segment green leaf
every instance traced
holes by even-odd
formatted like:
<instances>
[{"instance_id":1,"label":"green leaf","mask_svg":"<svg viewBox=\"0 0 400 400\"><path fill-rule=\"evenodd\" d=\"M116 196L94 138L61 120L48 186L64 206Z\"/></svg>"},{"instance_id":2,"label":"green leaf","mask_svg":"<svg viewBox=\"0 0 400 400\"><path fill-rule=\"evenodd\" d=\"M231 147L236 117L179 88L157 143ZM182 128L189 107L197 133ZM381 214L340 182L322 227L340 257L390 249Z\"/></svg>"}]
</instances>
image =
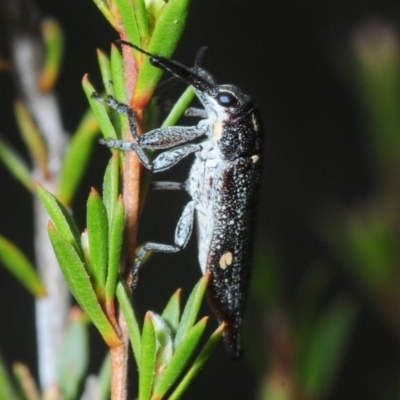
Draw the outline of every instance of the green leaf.
<instances>
[{"instance_id":1,"label":"green leaf","mask_svg":"<svg viewBox=\"0 0 400 400\"><path fill-rule=\"evenodd\" d=\"M316 326L309 345L306 358L303 363L299 366L300 382L303 382L305 396L308 398L322 398L329 393L329 391L336 376L348 345L349 339L355 322L356 310L355 306L351 303L340 298L333 302L327 310Z\"/></svg>"},{"instance_id":2,"label":"green leaf","mask_svg":"<svg viewBox=\"0 0 400 400\"><path fill-rule=\"evenodd\" d=\"M255 256L255 268L253 272L252 287L250 292L252 295L262 307L269 309L274 309L283 305L286 300L285 294L286 290L284 282L285 278L283 271L283 262L280 256L271 246L263 247L259 246L257 249Z\"/></svg>"},{"instance_id":3,"label":"green leaf","mask_svg":"<svg viewBox=\"0 0 400 400\"><path fill-rule=\"evenodd\" d=\"M43 20L41 25L41 29L45 47L45 58L40 78L38 84L39 88L43 93L47 93L54 89L54 87L59 75L64 52L64 38L62 30L59 24L53 19L48 18Z\"/></svg>"},{"instance_id":4,"label":"green leaf","mask_svg":"<svg viewBox=\"0 0 400 400\"><path fill-rule=\"evenodd\" d=\"M368 129L370 143L369 148L369 164L376 175L376 179L386 180L391 179L394 168L399 169L400 137L398 130L400 123L399 109L400 105L400 95L398 89L400 82L399 66L400 68L399 54L400 48L396 31L387 24L381 28L380 33L372 36L369 28L356 32L358 40L353 40L354 61L357 61L352 65L357 67L354 71L354 81L357 85L361 102L365 110L365 125ZM381 176L377 177L380 171ZM378 165L373 165L374 161Z\"/></svg>"},{"instance_id":5,"label":"green leaf","mask_svg":"<svg viewBox=\"0 0 400 400\"><path fill-rule=\"evenodd\" d=\"M156 338L150 310L145 316L142 337L141 355L139 369L139 400L145 400L150 399L152 389L156 359Z\"/></svg>"},{"instance_id":6,"label":"green leaf","mask_svg":"<svg viewBox=\"0 0 400 400\"><path fill-rule=\"evenodd\" d=\"M141 361L140 360L142 350L141 335L139 327L132 302L130 294L126 286L125 282L120 281L117 286L116 292L119 304L123 313L125 317L129 332L130 340L137 365L140 366Z\"/></svg>"},{"instance_id":7,"label":"green leaf","mask_svg":"<svg viewBox=\"0 0 400 400\"><path fill-rule=\"evenodd\" d=\"M110 11L110 9L108 6L108 1L107 3L103 0L93 0L95 4L99 9L110 24L117 32L120 26Z\"/></svg>"},{"instance_id":8,"label":"green leaf","mask_svg":"<svg viewBox=\"0 0 400 400\"><path fill-rule=\"evenodd\" d=\"M156 359L154 382L153 386L156 387L163 378L165 372L173 356L174 350L173 342L170 329L162 317L155 313L152 313L151 315L154 328L158 344L158 349Z\"/></svg>"},{"instance_id":9,"label":"green leaf","mask_svg":"<svg viewBox=\"0 0 400 400\"><path fill-rule=\"evenodd\" d=\"M97 49L97 56L100 70L103 84L105 91L107 95L114 95L113 85L112 78L111 65L110 60L106 53L99 49Z\"/></svg>"},{"instance_id":10,"label":"green leaf","mask_svg":"<svg viewBox=\"0 0 400 400\"><path fill-rule=\"evenodd\" d=\"M58 380L64 400L72 400L77 399L80 390L81 384L86 374L89 360L89 346L88 323L87 318L79 308L75 308L71 316L71 321L68 327L61 352L58 369Z\"/></svg>"},{"instance_id":11,"label":"green leaf","mask_svg":"<svg viewBox=\"0 0 400 400\"><path fill-rule=\"evenodd\" d=\"M12 175L24 186L33 193L35 192L35 187L34 182L32 178L30 169L26 162L14 150L2 139L0 139L0 160L7 168Z\"/></svg>"},{"instance_id":12,"label":"green leaf","mask_svg":"<svg viewBox=\"0 0 400 400\"><path fill-rule=\"evenodd\" d=\"M88 165L93 149L94 144L99 135L99 126L92 112L89 110L84 115L76 131L70 141L62 166L60 174L59 182L58 197L62 203L67 205L71 204L76 192Z\"/></svg>"},{"instance_id":13,"label":"green leaf","mask_svg":"<svg viewBox=\"0 0 400 400\"><path fill-rule=\"evenodd\" d=\"M98 376L99 380L100 388L100 399L103 400L109 400L110 398L111 386L111 360L110 353L108 352L102 364L101 369Z\"/></svg>"},{"instance_id":14,"label":"green leaf","mask_svg":"<svg viewBox=\"0 0 400 400\"><path fill-rule=\"evenodd\" d=\"M92 98L93 93L95 93L95 89L93 87L90 83L86 74L83 79L82 84L84 91L86 95L91 108L97 120L104 137L107 138L111 138L118 139L113 125L107 112L106 108L104 104Z\"/></svg>"},{"instance_id":15,"label":"green leaf","mask_svg":"<svg viewBox=\"0 0 400 400\"><path fill-rule=\"evenodd\" d=\"M127 99L125 83L125 73L124 62L119 48L112 44L111 49L111 68L113 89L115 98L120 102L127 103ZM122 138L125 127L127 127L127 116L117 112L115 110L111 110L111 116L115 126L118 137Z\"/></svg>"},{"instance_id":16,"label":"green leaf","mask_svg":"<svg viewBox=\"0 0 400 400\"><path fill-rule=\"evenodd\" d=\"M108 220L105 206L99 194L92 188L87 204L87 227L89 243L90 256L96 283L99 287L102 293L104 293L106 284L108 260L108 240L109 236L108 231Z\"/></svg>"},{"instance_id":17,"label":"green leaf","mask_svg":"<svg viewBox=\"0 0 400 400\"><path fill-rule=\"evenodd\" d=\"M169 59L175 50L183 32L186 23L190 0L170 0L163 9L162 13L158 19L149 44L147 51L153 54L161 55ZM148 104L159 81L164 71L151 65L148 57L145 57L139 72L133 100L134 108L142 109Z\"/></svg>"},{"instance_id":18,"label":"green leaf","mask_svg":"<svg viewBox=\"0 0 400 400\"><path fill-rule=\"evenodd\" d=\"M5 364L5 362L1 354L0 355L0 398L2 399L13 400L17 400L18 398L16 395L14 386L11 377Z\"/></svg>"},{"instance_id":19,"label":"green leaf","mask_svg":"<svg viewBox=\"0 0 400 400\"><path fill-rule=\"evenodd\" d=\"M121 254L123 243L125 220L125 209L122 197L120 197L117 202L113 213L109 239L109 248L108 273L106 283L106 302L108 310L110 305L114 306L114 300L116 287L120 271L121 261L122 257Z\"/></svg>"},{"instance_id":20,"label":"green leaf","mask_svg":"<svg viewBox=\"0 0 400 400\"><path fill-rule=\"evenodd\" d=\"M60 233L75 249L82 260L84 259L83 252L80 243L80 235L77 227L69 212L61 203L58 199L45 189L38 183L36 183L37 193L50 216L55 226Z\"/></svg>"},{"instance_id":21,"label":"green leaf","mask_svg":"<svg viewBox=\"0 0 400 400\"><path fill-rule=\"evenodd\" d=\"M149 34L148 17L147 11L143 0L136 0L133 2L129 0L115 0L119 10L128 39L133 43L137 44L140 46L145 46L147 43Z\"/></svg>"},{"instance_id":22,"label":"green leaf","mask_svg":"<svg viewBox=\"0 0 400 400\"><path fill-rule=\"evenodd\" d=\"M22 252L12 243L2 236L0 236L0 260L3 264L19 281L25 288L35 296L40 297L46 295L46 290L39 276L34 267Z\"/></svg>"},{"instance_id":23,"label":"green leaf","mask_svg":"<svg viewBox=\"0 0 400 400\"><path fill-rule=\"evenodd\" d=\"M103 337L108 346L112 347L120 344L120 339L104 313L95 293L92 286L91 280L81 259L78 255L75 249L64 237L60 232L55 229L54 225L50 222L49 227L49 236L53 246L56 256L71 292L79 304L89 316Z\"/></svg>"},{"instance_id":24,"label":"green leaf","mask_svg":"<svg viewBox=\"0 0 400 400\"><path fill-rule=\"evenodd\" d=\"M176 381L182 373L189 361L198 345L198 344L201 339L207 325L208 317L204 317L193 327L189 331L182 341L181 345L176 350L165 372L163 377L157 386L155 386L153 397L155 399L162 399L163 397Z\"/></svg>"},{"instance_id":25,"label":"green leaf","mask_svg":"<svg viewBox=\"0 0 400 400\"><path fill-rule=\"evenodd\" d=\"M172 334L174 337L179 327L180 309L181 289L178 289L172 296L169 301L162 314L163 319L168 325L172 332Z\"/></svg>"},{"instance_id":26,"label":"green leaf","mask_svg":"<svg viewBox=\"0 0 400 400\"><path fill-rule=\"evenodd\" d=\"M315 326L315 322L318 317L318 310L323 301L322 297L333 277L331 272L324 266L318 264L314 264L308 268L306 272L303 276L299 286L294 304L296 304L296 309L294 310L295 320L295 338L297 353L297 360L302 363L303 357L308 355L303 353L307 351L308 347L312 338L312 333Z\"/></svg>"},{"instance_id":27,"label":"green leaf","mask_svg":"<svg viewBox=\"0 0 400 400\"><path fill-rule=\"evenodd\" d=\"M205 274L196 285L193 290L188 300L183 313L175 338L175 347L178 349L181 343L187 335L189 331L193 326L197 318L198 313L201 306L208 283L210 279L210 274Z\"/></svg>"},{"instance_id":28,"label":"green leaf","mask_svg":"<svg viewBox=\"0 0 400 400\"><path fill-rule=\"evenodd\" d=\"M24 400L39 400L39 392L35 381L28 367L21 363L18 362L13 364L13 370L14 376L16 380L19 391L21 393Z\"/></svg>"},{"instance_id":29,"label":"green leaf","mask_svg":"<svg viewBox=\"0 0 400 400\"><path fill-rule=\"evenodd\" d=\"M399 271L398 267L399 263L399 255L396 229L393 223L392 216L389 216L387 210L378 210L372 209L367 213L363 213L363 215L353 215L348 218L348 234L346 245L354 266L357 270L358 275L364 279L369 287L386 294L391 286L395 292L398 288L396 282L398 278Z\"/></svg>"},{"instance_id":30,"label":"green leaf","mask_svg":"<svg viewBox=\"0 0 400 400\"><path fill-rule=\"evenodd\" d=\"M149 22L149 26L150 36L152 36L152 34L159 18L164 8L167 4L167 0L145 0L147 11Z\"/></svg>"},{"instance_id":31,"label":"green leaf","mask_svg":"<svg viewBox=\"0 0 400 400\"><path fill-rule=\"evenodd\" d=\"M211 356L214 351L216 347L220 342L222 338L225 327L225 323L222 323L213 334L212 334L200 353L189 370L174 391L169 397L169 400L179 400L189 387L193 381L203 368L206 363Z\"/></svg>"},{"instance_id":32,"label":"green leaf","mask_svg":"<svg viewBox=\"0 0 400 400\"><path fill-rule=\"evenodd\" d=\"M50 175L48 167L48 151L44 140L27 107L21 101L17 101L14 106L17 122L23 139L35 164L39 167L45 177L49 179Z\"/></svg>"},{"instance_id":33,"label":"green leaf","mask_svg":"<svg viewBox=\"0 0 400 400\"><path fill-rule=\"evenodd\" d=\"M111 225L112 218L114 211L114 207L117 201L119 194L120 175L119 174L119 163L120 159L117 151L114 151L110 160L107 166L104 178L103 187L103 201L106 207L107 212L110 225Z\"/></svg>"},{"instance_id":34,"label":"green leaf","mask_svg":"<svg viewBox=\"0 0 400 400\"><path fill-rule=\"evenodd\" d=\"M193 87L189 86L181 96L175 104L165 120L162 125L162 127L167 127L176 125L176 124L190 105L193 100L195 96L195 92Z\"/></svg>"}]
</instances>

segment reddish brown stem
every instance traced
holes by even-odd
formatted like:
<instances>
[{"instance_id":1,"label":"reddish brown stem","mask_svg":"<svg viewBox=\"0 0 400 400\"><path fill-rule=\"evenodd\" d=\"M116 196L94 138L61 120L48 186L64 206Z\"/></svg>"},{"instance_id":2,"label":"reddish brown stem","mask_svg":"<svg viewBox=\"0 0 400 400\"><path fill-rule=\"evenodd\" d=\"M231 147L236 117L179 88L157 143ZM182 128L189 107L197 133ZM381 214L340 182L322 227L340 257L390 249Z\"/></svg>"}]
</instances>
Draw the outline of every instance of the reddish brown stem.
<instances>
[{"instance_id":1,"label":"reddish brown stem","mask_svg":"<svg viewBox=\"0 0 400 400\"><path fill-rule=\"evenodd\" d=\"M129 285L132 278L130 272L134 261L138 226L140 199L140 191L141 165L139 160L134 152L127 152L125 156L123 180L123 198L125 206L125 227L124 256L122 273ZM121 310L117 310L117 317L120 331L121 345L111 349L111 363L112 367L111 390L111 400L125 400L129 397L127 387L128 377L129 334L125 318ZM136 83L137 75L137 71L132 51L130 47L124 46L122 47L125 69L125 78L127 94L127 98L131 98ZM143 131L142 118L142 113L137 111L138 119L138 128L139 134ZM132 140L128 125L127 125L125 139ZM125 40L127 39L123 33L120 37Z\"/></svg>"},{"instance_id":2,"label":"reddish brown stem","mask_svg":"<svg viewBox=\"0 0 400 400\"><path fill-rule=\"evenodd\" d=\"M128 397L128 361L129 339L128 331L125 319L123 313L119 313L118 321L120 329L120 336L122 340L121 345L114 347L110 349L111 361L111 368L112 372L111 377L111 400L126 400Z\"/></svg>"}]
</instances>

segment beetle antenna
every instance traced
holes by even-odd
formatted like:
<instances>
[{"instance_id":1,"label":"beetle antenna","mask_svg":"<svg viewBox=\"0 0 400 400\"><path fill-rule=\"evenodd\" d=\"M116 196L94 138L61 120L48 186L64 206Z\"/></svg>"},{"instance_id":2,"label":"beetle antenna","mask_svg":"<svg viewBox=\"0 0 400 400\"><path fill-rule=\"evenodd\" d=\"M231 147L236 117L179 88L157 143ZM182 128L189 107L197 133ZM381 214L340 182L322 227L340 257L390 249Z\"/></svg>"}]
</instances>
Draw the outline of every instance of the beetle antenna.
<instances>
[{"instance_id":1,"label":"beetle antenna","mask_svg":"<svg viewBox=\"0 0 400 400\"><path fill-rule=\"evenodd\" d=\"M196 73L199 68L202 68L202 65L204 57L205 54L208 49L208 46L203 46L198 49L198 50L195 57L195 62L194 64Z\"/></svg>"},{"instance_id":2,"label":"beetle antenna","mask_svg":"<svg viewBox=\"0 0 400 400\"><path fill-rule=\"evenodd\" d=\"M130 47L135 49L142 53L151 57L153 57L153 55L146 51L136 45L129 42L121 39L117 39L116 42L116 43Z\"/></svg>"}]
</instances>

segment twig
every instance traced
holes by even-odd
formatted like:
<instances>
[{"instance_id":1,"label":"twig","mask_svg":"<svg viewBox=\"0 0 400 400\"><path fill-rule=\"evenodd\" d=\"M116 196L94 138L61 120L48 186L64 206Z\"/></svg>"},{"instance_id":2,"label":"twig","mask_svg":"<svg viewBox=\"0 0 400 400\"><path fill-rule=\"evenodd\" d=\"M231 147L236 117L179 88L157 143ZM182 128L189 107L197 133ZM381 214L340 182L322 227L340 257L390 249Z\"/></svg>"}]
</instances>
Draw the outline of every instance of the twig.
<instances>
[{"instance_id":1,"label":"twig","mask_svg":"<svg viewBox=\"0 0 400 400\"><path fill-rule=\"evenodd\" d=\"M7 22L14 68L14 76L19 95L24 100L47 144L50 178L46 179L40 169L35 164L32 173L34 178L54 193L56 190L60 168L66 146L67 139L63 129L57 99L53 93L44 94L40 92L37 85L43 62L43 50L41 37L39 33L39 20L36 9L30 0L4 0L2 3L3 13ZM34 201L34 223L35 239L34 243L36 262L41 277L46 287L48 297L35 300L38 349L39 376L42 389L46 389L56 382L57 363L67 324L67 318L70 302L69 292L63 278L47 235L48 214L35 196Z\"/></svg>"}]
</instances>

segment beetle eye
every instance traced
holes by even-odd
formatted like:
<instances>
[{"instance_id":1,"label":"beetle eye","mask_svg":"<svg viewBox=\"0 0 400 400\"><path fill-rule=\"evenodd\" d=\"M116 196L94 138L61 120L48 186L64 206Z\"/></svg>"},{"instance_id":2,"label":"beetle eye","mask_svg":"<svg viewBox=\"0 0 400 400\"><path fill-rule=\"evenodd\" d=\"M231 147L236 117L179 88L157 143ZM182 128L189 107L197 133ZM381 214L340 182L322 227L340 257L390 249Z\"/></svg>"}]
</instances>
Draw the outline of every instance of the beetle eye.
<instances>
[{"instance_id":1,"label":"beetle eye","mask_svg":"<svg viewBox=\"0 0 400 400\"><path fill-rule=\"evenodd\" d=\"M218 103L222 106L227 107L234 105L237 101L236 97L232 94L229 92L221 92L217 95L216 99Z\"/></svg>"}]
</instances>

